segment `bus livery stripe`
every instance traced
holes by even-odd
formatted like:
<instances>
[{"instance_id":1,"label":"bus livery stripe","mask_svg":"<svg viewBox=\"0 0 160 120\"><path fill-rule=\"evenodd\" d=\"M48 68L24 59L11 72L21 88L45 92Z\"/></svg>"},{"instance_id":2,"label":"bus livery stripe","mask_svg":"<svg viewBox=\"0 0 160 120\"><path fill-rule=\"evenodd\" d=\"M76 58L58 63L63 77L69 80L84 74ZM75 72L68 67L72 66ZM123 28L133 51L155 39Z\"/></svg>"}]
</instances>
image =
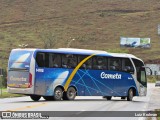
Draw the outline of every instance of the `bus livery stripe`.
<instances>
[{"instance_id":1,"label":"bus livery stripe","mask_svg":"<svg viewBox=\"0 0 160 120\"><path fill-rule=\"evenodd\" d=\"M78 70L83 64L84 63L89 59L97 54L93 54L89 56L82 60L75 68L72 72L68 79L67 80L65 86L64 84L64 89L66 92L73 78Z\"/></svg>"}]
</instances>

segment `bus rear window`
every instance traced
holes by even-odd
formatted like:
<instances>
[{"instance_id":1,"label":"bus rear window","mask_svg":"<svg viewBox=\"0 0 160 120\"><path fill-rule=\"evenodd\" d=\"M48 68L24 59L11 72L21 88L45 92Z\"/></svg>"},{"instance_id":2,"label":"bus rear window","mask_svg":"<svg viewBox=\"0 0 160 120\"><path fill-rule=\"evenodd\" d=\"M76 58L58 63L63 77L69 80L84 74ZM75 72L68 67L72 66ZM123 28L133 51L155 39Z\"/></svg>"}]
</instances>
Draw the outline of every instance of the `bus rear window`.
<instances>
[{"instance_id":1,"label":"bus rear window","mask_svg":"<svg viewBox=\"0 0 160 120\"><path fill-rule=\"evenodd\" d=\"M29 68L30 64L30 62L33 51L21 50L13 50L10 55L9 60L9 69L25 69Z\"/></svg>"}]
</instances>

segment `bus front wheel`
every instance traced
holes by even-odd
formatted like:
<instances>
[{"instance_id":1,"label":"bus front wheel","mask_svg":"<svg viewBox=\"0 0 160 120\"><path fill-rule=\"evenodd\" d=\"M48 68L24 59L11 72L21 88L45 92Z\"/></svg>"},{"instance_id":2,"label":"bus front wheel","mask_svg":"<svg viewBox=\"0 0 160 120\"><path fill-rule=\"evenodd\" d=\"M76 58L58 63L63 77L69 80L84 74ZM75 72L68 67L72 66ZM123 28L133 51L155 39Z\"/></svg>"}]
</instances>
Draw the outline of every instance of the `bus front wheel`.
<instances>
[{"instance_id":1,"label":"bus front wheel","mask_svg":"<svg viewBox=\"0 0 160 120\"><path fill-rule=\"evenodd\" d=\"M133 89L131 89L133 88L129 89L127 99L127 101L132 101L132 100L134 96Z\"/></svg>"},{"instance_id":2,"label":"bus front wheel","mask_svg":"<svg viewBox=\"0 0 160 120\"><path fill-rule=\"evenodd\" d=\"M42 97L41 96L35 95L31 95L30 98L34 101L40 101L38 100Z\"/></svg>"},{"instance_id":3,"label":"bus front wheel","mask_svg":"<svg viewBox=\"0 0 160 120\"><path fill-rule=\"evenodd\" d=\"M66 93L65 91L63 95L63 100L74 100L76 96L76 92L77 92L75 88L73 87L69 87Z\"/></svg>"},{"instance_id":4,"label":"bus front wheel","mask_svg":"<svg viewBox=\"0 0 160 120\"><path fill-rule=\"evenodd\" d=\"M54 100L61 100L63 96L63 91L61 87L56 87L54 91L54 98L53 96Z\"/></svg>"}]
</instances>

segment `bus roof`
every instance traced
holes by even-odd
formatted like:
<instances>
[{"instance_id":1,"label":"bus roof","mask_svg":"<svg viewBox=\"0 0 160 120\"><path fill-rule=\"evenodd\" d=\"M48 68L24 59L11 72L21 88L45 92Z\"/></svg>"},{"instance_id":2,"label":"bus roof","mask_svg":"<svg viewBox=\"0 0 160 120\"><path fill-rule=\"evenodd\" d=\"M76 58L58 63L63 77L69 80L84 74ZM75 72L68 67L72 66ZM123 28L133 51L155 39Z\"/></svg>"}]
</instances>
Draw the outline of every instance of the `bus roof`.
<instances>
[{"instance_id":1,"label":"bus roof","mask_svg":"<svg viewBox=\"0 0 160 120\"><path fill-rule=\"evenodd\" d=\"M36 49L26 48L24 49L13 49L16 50L25 50L34 51L38 51L53 52L59 53L74 54L83 54L88 55L93 54L97 54L105 56L121 57L128 58L133 58L143 61L139 58L138 58L135 56L131 54L121 53L110 53L105 51L99 50L94 50L84 49L70 48L65 48L51 49Z\"/></svg>"}]
</instances>

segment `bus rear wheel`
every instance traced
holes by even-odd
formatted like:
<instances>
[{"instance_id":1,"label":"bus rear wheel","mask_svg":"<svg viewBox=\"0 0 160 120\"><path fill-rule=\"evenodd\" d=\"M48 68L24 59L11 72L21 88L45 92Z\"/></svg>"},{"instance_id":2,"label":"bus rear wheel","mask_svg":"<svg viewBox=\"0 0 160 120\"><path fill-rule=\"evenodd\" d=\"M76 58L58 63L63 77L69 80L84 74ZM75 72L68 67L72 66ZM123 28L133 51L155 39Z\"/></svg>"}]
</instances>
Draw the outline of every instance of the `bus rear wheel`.
<instances>
[{"instance_id":1,"label":"bus rear wheel","mask_svg":"<svg viewBox=\"0 0 160 120\"><path fill-rule=\"evenodd\" d=\"M112 96L104 96L102 97L108 99L106 100L111 100Z\"/></svg>"},{"instance_id":2,"label":"bus rear wheel","mask_svg":"<svg viewBox=\"0 0 160 120\"><path fill-rule=\"evenodd\" d=\"M63 91L61 87L56 87L54 91L54 97L53 95L54 100L58 100L57 101L62 99L63 95Z\"/></svg>"},{"instance_id":3,"label":"bus rear wheel","mask_svg":"<svg viewBox=\"0 0 160 120\"><path fill-rule=\"evenodd\" d=\"M35 95L30 95L30 98L34 101L40 101L38 100L42 97L41 96Z\"/></svg>"},{"instance_id":4,"label":"bus rear wheel","mask_svg":"<svg viewBox=\"0 0 160 120\"><path fill-rule=\"evenodd\" d=\"M43 98L47 101L49 101L54 100L53 96L43 96Z\"/></svg>"},{"instance_id":5,"label":"bus rear wheel","mask_svg":"<svg viewBox=\"0 0 160 120\"><path fill-rule=\"evenodd\" d=\"M127 101L132 101L132 100L134 96L133 89L131 89L133 88L129 89L127 99Z\"/></svg>"},{"instance_id":6,"label":"bus rear wheel","mask_svg":"<svg viewBox=\"0 0 160 120\"><path fill-rule=\"evenodd\" d=\"M63 95L63 100L74 100L76 96L76 92L77 92L75 88L73 87L69 87L66 93L65 91Z\"/></svg>"},{"instance_id":7,"label":"bus rear wheel","mask_svg":"<svg viewBox=\"0 0 160 120\"><path fill-rule=\"evenodd\" d=\"M109 96L105 98L107 98L107 100L111 100L111 98L113 97Z\"/></svg>"}]
</instances>

